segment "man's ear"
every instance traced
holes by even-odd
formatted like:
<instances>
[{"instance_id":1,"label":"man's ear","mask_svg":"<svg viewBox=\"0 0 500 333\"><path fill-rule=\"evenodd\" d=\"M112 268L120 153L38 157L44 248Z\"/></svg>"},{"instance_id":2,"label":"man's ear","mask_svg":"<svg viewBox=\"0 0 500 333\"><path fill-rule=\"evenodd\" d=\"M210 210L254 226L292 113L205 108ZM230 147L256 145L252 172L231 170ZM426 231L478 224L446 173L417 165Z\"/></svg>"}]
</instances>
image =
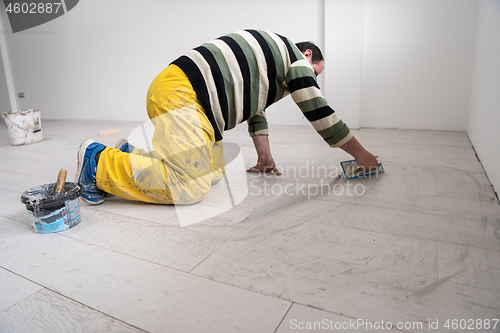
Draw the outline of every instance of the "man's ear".
<instances>
[{"instance_id":1,"label":"man's ear","mask_svg":"<svg viewBox=\"0 0 500 333\"><path fill-rule=\"evenodd\" d=\"M312 51L309 49L308 49L303 52L303 53L306 58L311 58L312 56Z\"/></svg>"}]
</instances>

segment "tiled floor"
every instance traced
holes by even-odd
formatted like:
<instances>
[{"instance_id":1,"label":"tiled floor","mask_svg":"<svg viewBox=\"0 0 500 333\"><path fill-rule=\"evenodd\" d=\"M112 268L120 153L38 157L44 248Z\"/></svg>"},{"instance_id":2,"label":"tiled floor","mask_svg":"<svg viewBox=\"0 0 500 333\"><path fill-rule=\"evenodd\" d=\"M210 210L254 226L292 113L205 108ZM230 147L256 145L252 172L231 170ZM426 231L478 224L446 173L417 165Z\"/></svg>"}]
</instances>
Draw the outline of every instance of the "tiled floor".
<instances>
[{"instance_id":1,"label":"tiled floor","mask_svg":"<svg viewBox=\"0 0 500 333\"><path fill-rule=\"evenodd\" d=\"M284 172L282 177L247 174L247 197L234 207L230 206L209 219L181 227L179 215L186 213L173 207L130 202L111 196L103 205L92 207L81 203L82 222L76 227L60 233L43 235L31 232L28 215L19 198L23 190L54 181L60 168L66 168L72 180L76 167L76 151L81 141L90 137L111 145L135 129L137 123L77 121L43 121L44 142L16 147L10 146L5 126L0 132L0 332L264 332L331 331L372 332L391 323L406 332L458 332L464 324L473 331L500 332L500 223L500 206L465 133L428 131L366 129L354 131L359 140L383 160L386 173L377 178L348 180L337 177L339 162L350 157L339 150L330 149L310 127L272 127L270 139L275 160ZM226 141L239 145L244 164L249 167L257 158L244 125L226 134ZM221 181L198 214L219 204L218 191L226 187ZM121 128L122 135L98 138L98 130Z\"/></svg>"}]
</instances>

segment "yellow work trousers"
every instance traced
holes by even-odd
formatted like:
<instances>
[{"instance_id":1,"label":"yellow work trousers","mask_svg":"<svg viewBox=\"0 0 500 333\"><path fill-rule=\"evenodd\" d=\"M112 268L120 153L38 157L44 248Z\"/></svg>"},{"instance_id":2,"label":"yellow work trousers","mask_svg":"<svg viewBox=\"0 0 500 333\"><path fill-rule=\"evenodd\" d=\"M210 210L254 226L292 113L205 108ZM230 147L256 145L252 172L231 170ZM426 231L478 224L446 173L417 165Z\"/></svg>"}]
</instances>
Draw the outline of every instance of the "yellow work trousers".
<instances>
[{"instance_id":1,"label":"yellow work trousers","mask_svg":"<svg viewBox=\"0 0 500 333\"><path fill-rule=\"evenodd\" d=\"M162 204L192 204L201 201L210 190L212 185L219 181L224 173L225 164L221 142L215 142L214 130L205 113L190 82L184 72L175 65L170 65L155 78L147 93L147 112L155 128L152 142L154 151L150 152L136 148L129 154L107 146L100 155L97 167L96 181L98 188L108 193L130 200Z\"/></svg>"}]
</instances>

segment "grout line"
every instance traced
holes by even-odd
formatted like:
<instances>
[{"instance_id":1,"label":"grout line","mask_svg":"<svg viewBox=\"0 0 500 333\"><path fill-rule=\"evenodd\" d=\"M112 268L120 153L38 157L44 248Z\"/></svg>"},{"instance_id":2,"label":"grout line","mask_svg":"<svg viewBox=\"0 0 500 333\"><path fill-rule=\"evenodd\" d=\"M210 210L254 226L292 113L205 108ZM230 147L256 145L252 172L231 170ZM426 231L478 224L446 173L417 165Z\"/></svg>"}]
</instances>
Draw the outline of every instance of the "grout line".
<instances>
[{"instance_id":1,"label":"grout line","mask_svg":"<svg viewBox=\"0 0 500 333\"><path fill-rule=\"evenodd\" d=\"M229 237L227 240L211 253L202 260L191 269L188 273L189 274L196 275L194 276L198 276L200 275L192 274L192 272L195 269L205 261L213 254L230 241L232 240Z\"/></svg>"},{"instance_id":2,"label":"grout line","mask_svg":"<svg viewBox=\"0 0 500 333\"><path fill-rule=\"evenodd\" d=\"M278 325L275 330L274 333L276 333L279 328L283 322L285 318L288 314L292 307L295 303L293 301L290 305L290 306L286 312Z\"/></svg>"},{"instance_id":3,"label":"grout line","mask_svg":"<svg viewBox=\"0 0 500 333\"><path fill-rule=\"evenodd\" d=\"M28 298L37 293L45 287L44 287L37 283L27 278L4 267L0 266L0 269L4 270L17 276L23 279L24 280L28 281L37 285L41 288L34 292L6 308L1 311L0 312L1 313L20 302Z\"/></svg>"},{"instance_id":4,"label":"grout line","mask_svg":"<svg viewBox=\"0 0 500 333\"><path fill-rule=\"evenodd\" d=\"M437 241L435 245L436 249L436 276L435 280L438 280L439 278L439 252L438 243Z\"/></svg>"},{"instance_id":5,"label":"grout line","mask_svg":"<svg viewBox=\"0 0 500 333\"><path fill-rule=\"evenodd\" d=\"M39 283L23 276L4 267L0 266L3 269L28 281L29 281L43 288L19 301L13 304L7 308L2 311L3 312L13 306L41 291L45 289L58 295L64 298L74 302L83 306L89 309L99 313L105 316L113 319L126 325L134 328L139 330L143 332L148 332L138 327L126 322L111 315L89 306L68 296L64 295L59 292L54 290Z\"/></svg>"},{"instance_id":6,"label":"grout line","mask_svg":"<svg viewBox=\"0 0 500 333\"><path fill-rule=\"evenodd\" d=\"M475 156L477 160L480 164L483 170L483 171L486 176L495 195L497 200L497 203L500 203L500 200L498 192L496 192L493 184L492 184L487 172L486 171L483 164L482 163L471 140L466 131L466 134L469 141L474 152Z\"/></svg>"},{"instance_id":7,"label":"grout line","mask_svg":"<svg viewBox=\"0 0 500 333\"><path fill-rule=\"evenodd\" d=\"M279 328L290 311L293 305L298 305L302 306L327 313L336 315L350 319L354 319L356 320L361 319L363 318L359 318L350 316L344 314L326 310L315 306L301 303L297 302L292 302L292 303L288 310L285 314L282 320L274 332L275 333L276 333ZM399 332L407 332L409 333L411 331L400 330L396 328L393 328L394 331Z\"/></svg>"}]
</instances>

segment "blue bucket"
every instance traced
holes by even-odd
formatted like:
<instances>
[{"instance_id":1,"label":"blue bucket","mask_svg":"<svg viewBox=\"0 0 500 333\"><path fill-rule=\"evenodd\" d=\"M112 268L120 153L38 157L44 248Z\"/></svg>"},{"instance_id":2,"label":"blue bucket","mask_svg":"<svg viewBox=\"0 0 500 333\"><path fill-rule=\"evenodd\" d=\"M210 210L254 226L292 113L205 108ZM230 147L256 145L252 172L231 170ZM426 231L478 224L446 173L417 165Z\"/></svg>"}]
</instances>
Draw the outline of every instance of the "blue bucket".
<instances>
[{"instance_id":1,"label":"blue bucket","mask_svg":"<svg viewBox=\"0 0 500 333\"><path fill-rule=\"evenodd\" d=\"M24 192L21 197L21 201L26 207L27 211L31 218L31 225L34 232L43 234L63 231L71 228L79 224L81 220L80 213L79 197L81 192L81 188L79 184L70 182L66 182L61 194L55 194L56 183L47 184L32 188Z\"/></svg>"}]
</instances>

